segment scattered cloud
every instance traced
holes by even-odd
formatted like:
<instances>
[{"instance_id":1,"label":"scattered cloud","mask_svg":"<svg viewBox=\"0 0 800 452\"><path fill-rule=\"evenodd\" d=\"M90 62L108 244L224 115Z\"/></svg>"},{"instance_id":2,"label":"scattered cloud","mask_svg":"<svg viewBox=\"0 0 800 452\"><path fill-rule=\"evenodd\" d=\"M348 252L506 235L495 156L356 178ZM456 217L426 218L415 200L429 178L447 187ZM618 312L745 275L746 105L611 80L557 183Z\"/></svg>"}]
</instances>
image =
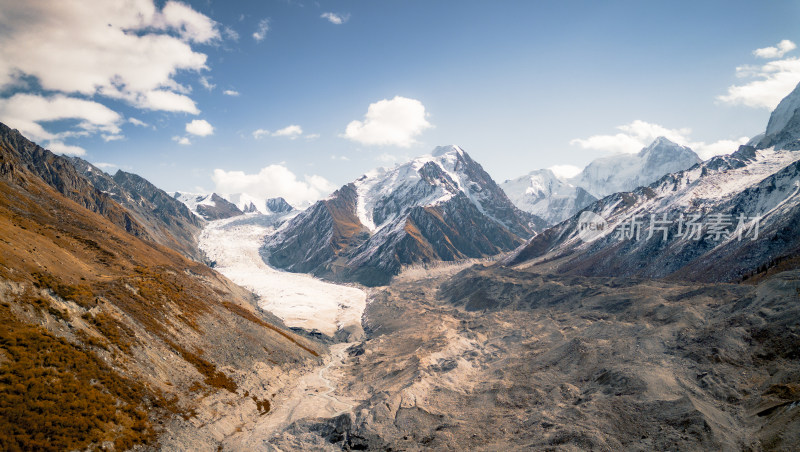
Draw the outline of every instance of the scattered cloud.
<instances>
[{"instance_id":1,"label":"scattered cloud","mask_svg":"<svg viewBox=\"0 0 800 452\"><path fill-rule=\"evenodd\" d=\"M692 132L689 128L675 129L669 129L659 125L639 120L635 120L629 124L616 127L623 132L612 135L595 135L585 139L572 139L569 144L580 146L585 149L599 150L611 153L636 153L649 144L657 137L662 136L677 143L684 141L685 136Z\"/></svg>"},{"instance_id":2,"label":"scattered cloud","mask_svg":"<svg viewBox=\"0 0 800 452\"><path fill-rule=\"evenodd\" d=\"M128 122L136 126L144 127L148 127L149 125L143 121L140 120L136 118L130 117L129 119L128 117Z\"/></svg>"},{"instance_id":3,"label":"scattered cloud","mask_svg":"<svg viewBox=\"0 0 800 452\"><path fill-rule=\"evenodd\" d=\"M78 146L71 145L67 145L60 141L54 140L48 143L46 147L49 150L54 153L60 154L81 156L86 154L86 150Z\"/></svg>"},{"instance_id":4,"label":"scattered cloud","mask_svg":"<svg viewBox=\"0 0 800 452\"><path fill-rule=\"evenodd\" d=\"M99 162L97 163L93 163L94 166L98 168L105 169L111 168L115 168L119 167L119 165L112 163L103 162Z\"/></svg>"},{"instance_id":5,"label":"scattered cloud","mask_svg":"<svg viewBox=\"0 0 800 452\"><path fill-rule=\"evenodd\" d=\"M169 0L164 6L160 14L154 13L152 17L153 24L156 28L176 30L184 40L200 43L206 43L221 38L215 22L206 16L194 10L189 6L181 2ZM150 5L143 4L144 8L149 10Z\"/></svg>"},{"instance_id":6,"label":"scattered cloud","mask_svg":"<svg viewBox=\"0 0 800 452\"><path fill-rule=\"evenodd\" d=\"M555 165L548 168L556 175L556 177L567 179L575 176L581 172L581 168L573 165L566 164L562 165Z\"/></svg>"},{"instance_id":7,"label":"scattered cloud","mask_svg":"<svg viewBox=\"0 0 800 452\"><path fill-rule=\"evenodd\" d=\"M99 132L112 136L120 133L121 115L101 104L96 102L67 96L59 94L47 97L35 94L19 93L5 99L0 99L0 121L14 128L18 129L29 138L35 141L57 140L72 136L84 136ZM71 131L58 133L50 133L41 124L59 120L72 120L77 121Z\"/></svg>"},{"instance_id":8,"label":"scattered cloud","mask_svg":"<svg viewBox=\"0 0 800 452\"><path fill-rule=\"evenodd\" d=\"M730 86L726 94L718 96L718 100L724 103L773 110L781 100L793 90L800 81L800 58L794 57L781 58L787 53L795 49L796 45L791 41L783 40L774 47L769 47L758 49L753 52L756 57L774 60L761 65L744 65L736 68L737 77L751 80L743 84Z\"/></svg>"},{"instance_id":9,"label":"scattered cloud","mask_svg":"<svg viewBox=\"0 0 800 452\"><path fill-rule=\"evenodd\" d=\"M102 134L101 137L105 142L117 141L122 140L126 137L125 136L121 134Z\"/></svg>"},{"instance_id":10,"label":"scattered cloud","mask_svg":"<svg viewBox=\"0 0 800 452\"><path fill-rule=\"evenodd\" d=\"M305 175L302 180L286 167L278 164L273 164L261 169L258 173L248 174L242 171L227 171L220 169L215 169L212 176L216 192L229 194L236 193L244 193L259 198L284 197L290 204L297 205L315 201L332 192L335 187L323 177L316 175Z\"/></svg>"},{"instance_id":11,"label":"scattered cloud","mask_svg":"<svg viewBox=\"0 0 800 452\"><path fill-rule=\"evenodd\" d=\"M757 49L752 52L757 57L761 58L770 59L781 58L787 53L793 50L797 47L795 43L789 40L782 40L775 46L766 47Z\"/></svg>"},{"instance_id":12,"label":"scattered cloud","mask_svg":"<svg viewBox=\"0 0 800 452\"><path fill-rule=\"evenodd\" d=\"M241 94L237 91L233 90L228 89L230 90L224 90L223 93L224 95L231 96L235 97L240 95Z\"/></svg>"},{"instance_id":13,"label":"scattered cloud","mask_svg":"<svg viewBox=\"0 0 800 452\"><path fill-rule=\"evenodd\" d=\"M184 3L172 0L157 4L152 0L91 2L47 0L21 2L4 2L0 16L0 89L14 87L26 90L33 86L57 95L47 98L62 104L69 102L82 105L83 113L92 104L91 111L112 116L110 108L100 109L103 98L123 101L139 109L196 114L200 112L191 96L191 89L177 82L176 76L207 70L207 56L193 49L195 44L211 44L222 39L218 23ZM93 119L84 118L80 114L63 115L63 119L82 119L72 131L72 137L101 132L107 141L121 136L106 123L98 128L84 126L99 124ZM27 122L10 124L36 133L38 137L57 135L45 129L54 126L45 124L48 115L30 112L22 115ZM206 77L199 77L199 83L209 89L214 87ZM116 114L112 128L117 127L122 120ZM144 125L140 120L128 120L133 125ZM35 84L27 84L26 80L35 80Z\"/></svg>"},{"instance_id":14,"label":"scattered cloud","mask_svg":"<svg viewBox=\"0 0 800 452\"><path fill-rule=\"evenodd\" d=\"M168 1L160 11L151 0L132 2L66 2L55 0L44 0L35 2L12 2L4 6L0 21L0 78L0 87L12 84L25 76L35 77L43 89L53 91L91 96L96 94L126 101L139 108L197 113L197 108L187 95L187 89L176 82L174 76L181 71L198 71L206 69L206 55L192 50L191 43L208 43L220 38L216 23L183 3Z\"/></svg>"},{"instance_id":15,"label":"scattered cloud","mask_svg":"<svg viewBox=\"0 0 800 452\"><path fill-rule=\"evenodd\" d=\"M351 160L348 157L343 155L339 156L335 155L331 155L331 159L334 160L338 160L347 161Z\"/></svg>"},{"instance_id":16,"label":"scattered cloud","mask_svg":"<svg viewBox=\"0 0 800 452\"><path fill-rule=\"evenodd\" d=\"M213 134L214 130L213 126L205 120L200 119L196 119L186 124L185 129L187 133L198 136L208 136Z\"/></svg>"},{"instance_id":17,"label":"scattered cloud","mask_svg":"<svg viewBox=\"0 0 800 452\"><path fill-rule=\"evenodd\" d=\"M181 145L187 146L192 144L189 138L184 136L185 137L177 136L173 136L172 139L174 141Z\"/></svg>"},{"instance_id":18,"label":"scattered cloud","mask_svg":"<svg viewBox=\"0 0 800 452\"><path fill-rule=\"evenodd\" d=\"M365 145L393 145L403 147L408 147L415 143L415 138L427 129L433 127L426 119L428 115L423 104L418 100L397 96L390 100L386 99L370 104L363 121L355 120L348 124L343 137Z\"/></svg>"},{"instance_id":19,"label":"scattered cloud","mask_svg":"<svg viewBox=\"0 0 800 452\"><path fill-rule=\"evenodd\" d=\"M739 145L747 143L749 137L741 137L737 139L725 139L710 143L702 141L694 141L690 138L691 128L672 129L656 124L650 123L640 120L636 120L628 124L616 127L622 132L611 135L595 135L585 139L572 139L569 144L580 146L581 148L601 151L612 154L621 153L636 153L653 142L657 138L662 136L680 145L688 146L702 159L707 159L716 155L728 154L737 150Z\"/></svg>"},{"instance_id":20,"label":"scattered cloud","mask_svg":"<svg viewBox=\"0 0 800 452\"><path fill-rule=\"evenodd\" d=\"M251 35L258 43L265 39L266 34L269 30L269 25L270 21L269 17L261 20L258 24L256 31Z\"/></svg>"},{"instance_id":21,"label":"scattered cloud","mask_svg":"<svg viewBox=\"0 0 800 452\"><path fill-rule=\"evenodd\" d=\"M293 140L303 135L302 127L298 125L290 125L273 132L265 129L258 129L252 132L252 136L256 139L260 139L267 136L276 137L286 137ZM314 139L320 136L317 134L306 135L306 139Z\"/></svg>"},{"instance_id":22,"label":"scattered cloud","mask_svg":"<svg viewBox=\"0 0 800 452\"><path fill-rule=\"evenodd\" d=\"M287 137L291 139L295 139L304 133L300 125L290 125L278 130L271 134L272 136L279 137Z\"/></svg>"},{"instance_id":23,"label":"scattered cloud","mask_svg":"<svg viewBox=\"0 0 800 452\"><path fill-rule=\"evenodd\" d=\"M202 75L199 79L200 84L207 90L209 91L213 90L216 86L215 84L212 84L208 78Z\"/></svg>"},{"instance_id":24,"label":"scattered cloud","mask_svg":"<svg viewBox=\"0 0 800 452\"><path fill-rule=\"evenodd\" d=\"M320 17L325 19L334 24L340 25L348 21L350 17L350 14L339 14L331 12L324 12Z\"/></svg>"},{"instance_id":25,"label":"scattered cloud","mask_svg":"<svg viewBox=\"0 0 800 452\"><path fill-rule=\"evenodd\" d=\"M226 38L231 40L234 41L238 41L240 37L238 32L233 29L233 28L226 26L225 25L222 29L222 33Z\"/></svg>"},{"instance_id":26,"label":"scattered cloud","mask_svg":"<svg viewBox=\"0 0 800 452\"><path fill-rule=\"evenodd\" d=\"M312 141L317 139L320 138L320 134L315 133L313 134L309 134L305 136L305 139L308 141Z\"/></svg>"},{"instance_id":27,"label":"scattered cloud","mask_svg":"<svg viewBox=\"0 0 800 452\"><path fill-rule=\"evenodd\" d=\"M252 132L252 134L255 139L259 139L263 137L271 135L269 130L262 129L258 129Z\"/></svg>"}]
</instances>

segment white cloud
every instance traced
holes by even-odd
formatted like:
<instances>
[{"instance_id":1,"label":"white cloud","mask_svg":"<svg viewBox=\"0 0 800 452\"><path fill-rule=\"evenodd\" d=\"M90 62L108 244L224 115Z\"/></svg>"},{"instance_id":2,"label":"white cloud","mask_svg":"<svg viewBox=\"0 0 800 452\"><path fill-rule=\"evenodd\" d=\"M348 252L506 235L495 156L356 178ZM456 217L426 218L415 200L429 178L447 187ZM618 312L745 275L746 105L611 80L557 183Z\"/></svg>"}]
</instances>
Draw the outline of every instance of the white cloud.
<instances>
[{"instance_id":1,"label":"white cloud","mask_svg":"<svg viewBox=\"0 0 800 452\"><path fill-rule=\"evenodd\" d=\"M98 168L105 169L111 168L115 168L119 167L119 165L112 163L103 162L99 162L97 163L93 163L94 166Z\"/></svg>"},{"instance_id":2,"label":"white cloud","mask_svg":"<svg viewBox=\"0 0 800 452\"><path fill-rule=\"evenodd\" d=\"M432 126L426 119L427 115L423 104L418 100L397 96L390 100L386 99L370 104L363 121L354 120L348 124L343 137L367 145L394 145L404 147L408 147L415 143L415 137Z\"/></svg>"},{"instance_id":3,"label":"white cloud","mask_svg":"<svg viewBox=\"0 0 800 452\"><path fill-rule=\"evenodd\" d=\"M271 134L272 136L279 137L287 137L291 139L295 139L303 133L301 126L297 125L290 125L278 130Z\"/></svg>"},{"instance_id":4,"label":"white cloud","mask_svg":"<svg viewBox=\"0 0 800 452\"><path fill-rule=\"evenodd\" d=\"M752 52L756 57L768 59L781 58L787 53L793 50L797 47L795 43L789 40L782 40L775 46L766 47L757 49Z\"/></svg>"},{"instance_id":5,"label":"white cloud","mask_svg":"<svg viewBox=\"0 0 800 452\"><path fill-rule=\"evenodd\" d=\"M136 126L146 127L150 126L148 124L136 118L130 117L128 120L128 122Z\"/></svg>"},{"instance_id":6,"label":"white cloud","mask_svg":"<svg viewBox=\"0 0 800 452\"><path fill-rule=\"evenodd\" d=\"M689 128L676 129L669 129L659 125L639 120L635 120L629 124L616 127L623 132L612 135L595 135L585 139L572 139L569 144L580 146L585 149L599 150L611 153L636 153L649 144L657 137L663 136L677 143L685 141L685 136L692 132Z\"/></svg>"},{"instance_id":7,"label":"white cloud","mask_svg":"<svg viewBox=\"0 0 800 452\"><path fill-rule=\"evenodd\" d=\"M233 41L238 41L240 37L237 31L234 30L234 29L227 26L222 27L222 32L225 36L227 38Z\"/></svg>"},{"instance_id":8,"label":"white cloud","mask_svg":"<svg viewBox=\"0 0 800 452\"><path fill-rule=\"evenodd\" d=\"M255 174L248 174L242 171L227 171L220 169L215 169L212 177L216 192L229 194L238 193L245 193L257 198L284 197L290 204L297 205L315 201L332 192L335 187L323 177L316 175L304 176L303 180L299 180L296 175L283 165L269 165Z\"/></svg>"},{"instance_id":9,"label":"white cloud","mask_svg":"<svg viewBox=\"0 0 800 452\"><path fill-rule=\"evenodd\" d=\"M224 89L223 94L229 96L233 96L235 97L240 95L241 94L237 91L233 90L225 90Z\"/></svg>"},{"instance_id":10,"label":"white cloud","mask_svg":"<svg viewBox=\"0 0 800 452\"><path fill-rule=\"evenodd\" d=\"M269 136L271 131L263 129L258 129L254 131L253 130L252 134L255 139L259 139L265 136Z\"/></svg>"},{"instance_id":11,"label":"white cloud","mask_svg":"<svg viewBox=\"0 0 800 452\"><path fill-rule=\"evenodd\" d=\"M215 22L206 16L194 10L189 6L183 3L171 0L166 3L160 14L155 14L153 20L155 25L165 29L171 29L177 31L183 39L201 43L206 43L221 38Z\"/></svg>"},{"instance_id":12,"label":"white cloud","mask_svg":"<svg viewBox=\"0 0 800 452\"><path fill-rule=\"evenodd\" d=\"M317 139L320 138L320 134L315 133L313 134L309 134L305 136L305 139L308 141L312 141Z\"/></svg>"},{"instance_id":13,"label":"white cloud","mask_svg":"<svg viewBox=\"0 0 800 452\"><path fill-rule=\"evenodd\" d=\"M751 80L743 84L730 86L727 90L727 94L718 96L717 100L734 105L743 105L755 108L765 108L771 110L800 83L800 58L790 57L771 61L759 66L745 65L736 68L737 77ZM784 40L775 47L757 49L754 53L757 57L766 58L780 58L797 46L792 41Z\"/></svg>"},{"instance_id":14,"label":"white cloud","mask_svg":"<svg viewBox=\"0 0 800 452\"><path fill-rule=\"evenodd\" d=\"M31 94L18 93L9 98L0 99L0 121L13 128L17 128L25 135L34 141L49 140L71 136L80 136L101 132L111 135L119 134L122 117L117 113L105 106L97 102L60 95L56 95L49 97ZM77 120L75 127L76 131L55 134L47 131L40 123L67 119Z\"/></svg>"},{"instance_id":15,"label":"white cloud","mask_svg":"<svg viewBox=\"0 0 800 452\"><path fill-rule=\"evenodd\" d=\"M258 43L266 38L266 34L269 30L269 26L270 20L269 18L265 18L260 21L255 32L251 35Z\"/></svg>"},{"instance_id":16,"label":"white cloud","mask_svg":"<svg viewBox=\"0 0 800 452\"><path fill-rule=\"evenodd\" d=\"M278 137L287 137L292 140L302 136L303 132L302 127L298 125L290 125L274 132L264 129L258 129L252 132L252 134L255 139L259 139L267 136ZM314 139L320 136L316 134L306 135L306 139Z\"/></svg>"},{"instance_id":17,"label":"white cloud","mask_svg":"<svg viewBox=\"0 0 800 452\"><path fill-rule=\"evenodd\" d=\"M57 140L46 143L48 144L44 147L54 153L60 154L71 155L76 155L78 156L86 154L86 150L78 146L67 145L60 141Z\"/></svg>"},{"instance_id":18,"label":"white cloud","mask_svg":"<svg viewBox=\"0 0 800 452\"><path fill-rule=\"evenodd\" d=\"M105 142L108 142L122 140L126 137L125 136L121 134L102 134L101 137Z\"/></svg>"},{"instance_id":19,"label":"white cloud","mask_svg":"<svg viewBox=\"0 0 800 452\"><path fill-rule=\"evenodd\" d=\"M325 19L334 24L340 25L348 21L350 17L350 14L339 14L331 12L324 12L320 17Z\"/></svg>"},{"instance_id":20,"label":"white cloud","mask_svg":"<svg viewBox=\"0 0 800 452\"><path fill-rule=\"evenodd\" d=\"M348 157L343 155L339 156L335 155L331 155L331 159L334 160L338 160L347 161L351 160Z\"/></svg>"},{"instance_id":21,"label":"white cloud","mask_svg":"<svg viewBox=\"0 0 800 452\"><path fill-rule=\"evenodd\" d=\"M213 134L214 130L213 126L205 120L200 119L196 119L186 124L185 129L187 133L198 136L208 136Z\"/></svg>"},{"instance_id":22,"label":"white cloud","mask_svg":"<svg viewBox=\"0 0 800 452\"><path fill-rule=\"evenodd\" d=\"M70 96L65 98L109 98L123 101L141 109L180 112L198 114L199 110L189 95L191 89L178 83L174 77L185 72L197 72L206 69L206 55L193 50L193 44L209 44L221 39L217 23L182 2L168 1L159 9L152 0L112 0L96 2L49 0L4 2L0 14L0 89L16 86L29 87L24 81L32 77L43 90ZM44 117L30 118L37 125L23 124L41 135L53 135L44 129ZM72 136L95 133L79 124ZM114 139L118 134L105 132L104 139ZM212 84L202 77L199 82L208 88Z\"/></svg>"},{"instance_id":23,"label":"white cloud","mask_svg":"<svg viewBox=\"0 0 800 452\"><path fill-rule=\"evenodd\" d=\"M566 164L562 165L555 165L548 168L556 175L556 177L567 179L575 176L581 172L581 168L573 165Z\"/></svg>"},{"instance_id":24,"label":"white cloud","mask_svg":"<svg viewBox=\"0 0 800 452\"><path fill-rule=\"evenodd\" d=\"M725 139L710 143L702 141L694 141L690 138L691 128L670 129L660 125L646 122L641 120L636 120L628 124L616 127L623 132L611 135L595 135L585 139L572 139L569 144L580 146L585 149L591 149L613 154L620 153L636 153L653 142L657 138L662 136L680 145L688 146L702 159L707 159L716 155L728 154L736 151L739 145L747 143L749 137L743 137L733 140Z\"/></svg>"},{"instance_id":25,"label":"white cloud","mask_svg":"<svg viewBox=\"0 0 800 452\"><path fill-rule=\"evenodd\" d=\"M216 85L210 82L209 78L203 76L199 78L199 80L200 84L206 89L210 91L214 89Z\"/></svg>"},{"instance_id":26,"label":"white cloud","mask_svg":"<svg viewBox=\"0 0 800 452\"><path fill-rule=\"evenodd\" d=\"M172 140L176 142L180 145L182 145L186 146L191 145L191 142L189 138L184 136L185 137L178 136L174 136L173 135Z\"/></svg>"}]
</instances>

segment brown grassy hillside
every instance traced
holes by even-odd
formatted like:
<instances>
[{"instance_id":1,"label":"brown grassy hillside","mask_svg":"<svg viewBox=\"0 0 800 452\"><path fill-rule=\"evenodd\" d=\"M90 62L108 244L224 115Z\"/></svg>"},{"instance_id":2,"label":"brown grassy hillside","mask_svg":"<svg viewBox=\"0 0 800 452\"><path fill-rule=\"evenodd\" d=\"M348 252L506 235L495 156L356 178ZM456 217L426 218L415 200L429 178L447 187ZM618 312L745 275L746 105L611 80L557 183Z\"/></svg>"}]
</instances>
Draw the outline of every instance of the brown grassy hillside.
<instances>
[{"instance_id":1,"label":"brown grassy hillside","mask_svg":"<svg viewBox=\"0 0 800 452\"><path fill-rule=\"evenodd\" d=\"M138 443L155 444L166 429L198 429L223 416L218 404L259 415L269 403L269 382L263 383L263 373L279 373L317 359L320 346L287 331L277 319L254 308L251 295L200 263L189 261L174 251L135 236L140 229L134 224L124 225L125 210L109 198L103 198L104 212L94 212L75 201L95 197L97 193L72 193L69 199L27 168L23 156L6 142L0 148L0 323L0 450L70 450L114 445L119 451ZM48 155L55 172L61 166L60 157ZM89 188L79 181L71 186ZM252 369L262 369L257 376Z\"/></svg>"}]
</instances>

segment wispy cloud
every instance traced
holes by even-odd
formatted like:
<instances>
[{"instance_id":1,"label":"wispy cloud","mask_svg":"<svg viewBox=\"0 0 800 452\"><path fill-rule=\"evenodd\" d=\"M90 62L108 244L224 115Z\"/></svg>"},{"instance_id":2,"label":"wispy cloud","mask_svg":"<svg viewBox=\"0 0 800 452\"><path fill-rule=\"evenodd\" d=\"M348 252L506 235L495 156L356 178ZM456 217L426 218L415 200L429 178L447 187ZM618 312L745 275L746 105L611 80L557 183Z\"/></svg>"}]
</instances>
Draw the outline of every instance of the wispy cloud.
<instances>
[{"instance_id":1,"label":"wispy cloud","mask_svg":"<svg viewBox=\"0 0 800 452\"><path fill-rule=\"evenodd\" d=\"M257 42L261 42L265 39L266 35L270 28L270 18L266 18L259 21L256 31L252 35Z\"/></svg>"},{"instance_id":2,"label":"wispy cloud","mask_svg":"<svg viewBox=\"0 0 800 452\"><path fill-rule=\"evenodd\" d=\"M349 13L345 14L341 14L330 12L324 12L320 17L325 19L334 24L340 25L348 21L350 17Z\"/></svg>"},{"instance_id":3,"label":"wispy cloud","mask_svg":"<svg viewBox=\"0 0 800 452\"><path fill-rule=\"evenodd\" d=\"M795 44L788 40L783 40L775 46L757 49L753 52L755 56L774 60L761 65L744 65L736 68L736 76L742 79L750 79L750 81L743 84L730 86L726 94L716 97L721 102L734 105L743 105L756 108L774 109L780 101L793 90L800 81L800 60L796 57L781 58L796 48Z\"/></svg>"},{"instance_id":4,"label":"wispy cloud","mask_svg":"<svg viewBox=\"0 0 800 452\"><path fill-rule=\"evenodd\" d=\"M228 89L230 90L224 90L223 93L224 95L231 96L235 97L240 95L241 94L237 91L233 90Z\"/></svg>"},{"instance_id":5,"label":"wispy cloud","mask_svg":"<svg viewBox=\"0 0 800 452\"><path fill-rule=\"evenodd\" d=\"M177 136L173 136L172 139L174 141L181 145L187 146L192 144L189 138L184 136L185 137Z\"/></svg>"},{"instance_id":6,"label":"wispy cloud","mask_svg":"<svg viewBox=\"0 0 800 452\"><path fill-rule=\"evenodd\" d=\"M737 150L739 146L748 142L749 137L742 137L735 139L724 139L709 143L702 141L695 141L690 138L691 128L672 129L656 124L640 120L636 120L628 124L618 126L619 133L606 135L595 135L585 139L573 139L569 143L585 149L590 149L612 154L619 153L636 153L653 142L657 137L664 137L677 144L690 147L701 159L707 159L716 155L728 154Z\"/></svg>"},{"instance_id":7,"label":"wispy cloud","mask_svg":"<svg viewBox=\"0 0 800 452\"><path fill-rule=\"evenodd\" d=\"M752 52L756 57L768 59L781 58L787 53L793 50L797 47L795 43L789 40L782 40L775 46L766 47L757 49Z\"/></svg>"},{"instance_id":8,"label":"wispy cloud","mask_svg":"<svg viewBox=\"0 0 800 452\"><path fill-rule=\"evenodd\" d=\"M276 137L285 137L293 140L303 135L303 130L301 126L293 124L272 132L265 129L258 129L252 132L252 135L256 140L267 136ZM318 137L319 135L315 134L311 134L306 136L307 139L313 139Z\"/></svg>"}]
</instances>

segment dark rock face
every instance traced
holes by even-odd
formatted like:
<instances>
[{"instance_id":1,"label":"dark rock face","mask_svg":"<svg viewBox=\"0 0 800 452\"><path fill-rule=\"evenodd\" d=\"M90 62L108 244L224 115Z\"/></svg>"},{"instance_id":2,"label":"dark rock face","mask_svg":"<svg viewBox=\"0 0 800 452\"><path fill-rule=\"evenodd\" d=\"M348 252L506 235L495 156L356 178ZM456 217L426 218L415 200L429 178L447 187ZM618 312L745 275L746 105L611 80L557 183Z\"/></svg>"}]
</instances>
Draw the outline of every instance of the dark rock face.
<instances>
[{"instance_id":1,"label":"dark rock face","mask_svg":"<svg viewBox=\"0 0 800 452\"><path fill-rule=\"evenodd\" d=\"M243 213L255 213L260 211L258 209L253 202L250 202L249 204L245 206L242 210Z\"/></svg>"},{"instance_id":2,"label":"dark rock face","mask_svg":"<svg viewBox=\"0 0 800 452\"><path fill-rule=\"evenodd\" d=\"M280 197L273 198L267 199L266 203L266 207L270 212L275 213L284 213L292 211L294 209L284 198Z\"/></svg>"},{"instance_id":3,"label":"dark rock face","mask_svg":"<svg viewBox=\"0 0 800 452\"><path fill-rule=\"evenodd\" d=\"M197 212L204 218L211 221L214 220L229 218L235 216L242 215L243 213L236 205L224 199L215 193L212 193L211 199L214 205L198 204L196 208Z\"/></svg>"},{"instance_id":4,"label":"dark rock face","mask_svg":"<svg viewBox=\"0 0 800 452\"><path fill-rule=\"evenodd\" d=\"M73 156L70 160L75 168L79 172L97 188L105 193L130 212L137 222L145 228L152 239L158 243L176 250L196 260L201 260L201 256L197 248L196 238L203 224L202 220L190 212L185 205L140 176L119 170L112 177L88 162Z\"/></svg>"},{"instance_id":5,"label":"dark rock face","mask_svg":"<svg viewBox=\"0 0 800 452\"><path fill-rule=\"evenodd\" d=\"M285 232L280 233L269 240L265 246L271 265L291 271L311 273L322 275L333 272L332 264L342 252L361 242L368 236L368 232L360 222L355 212L357 196L354 184L348 184L333 193L328 199L317 202L301 214L291 220Z\"/></svg>"},{"instance_id":6,"label":"dark rock face","mask_svg":"<svg viewBox=\"0 0 800 452\"><path fill-rule=\"evenodd\" d=\"M513 249L523 243L543 221L516 208L488 174L462 150L454 147L437 158L421 159L399 167L390 175L373 182L377 188L392 183L392 190L383 190L377 195L359 193L359 184L363 186L366 176L339 189L327 199L318 202L292 220L287 227L266 242L262 252L272 265L291 271L309 272L319 276L342 280L353 280L368 285L384 285L405 265L421 262L487 257ZM363 223L359 213L359 203L369 203L371 221L376 227L372 231Z\"/></svg>"},{"instance_id":7,"label":"dark rock face","mask_svg":"<svg viewBox=\"0 0 800 452\"><path fill-rule=\"evenodd\" d=\"M18 132L0 123L0 151L2 158L0 165L0 175L10 181L24 184L24 176L19 169L26 169L65 196L85 208L102 215L134 236L145 238L151 238L146 229L127 211L114 202L110 196L94 186L75 169L69 159L56 155L28 140Z\"/></svg>"}]
</instances>

